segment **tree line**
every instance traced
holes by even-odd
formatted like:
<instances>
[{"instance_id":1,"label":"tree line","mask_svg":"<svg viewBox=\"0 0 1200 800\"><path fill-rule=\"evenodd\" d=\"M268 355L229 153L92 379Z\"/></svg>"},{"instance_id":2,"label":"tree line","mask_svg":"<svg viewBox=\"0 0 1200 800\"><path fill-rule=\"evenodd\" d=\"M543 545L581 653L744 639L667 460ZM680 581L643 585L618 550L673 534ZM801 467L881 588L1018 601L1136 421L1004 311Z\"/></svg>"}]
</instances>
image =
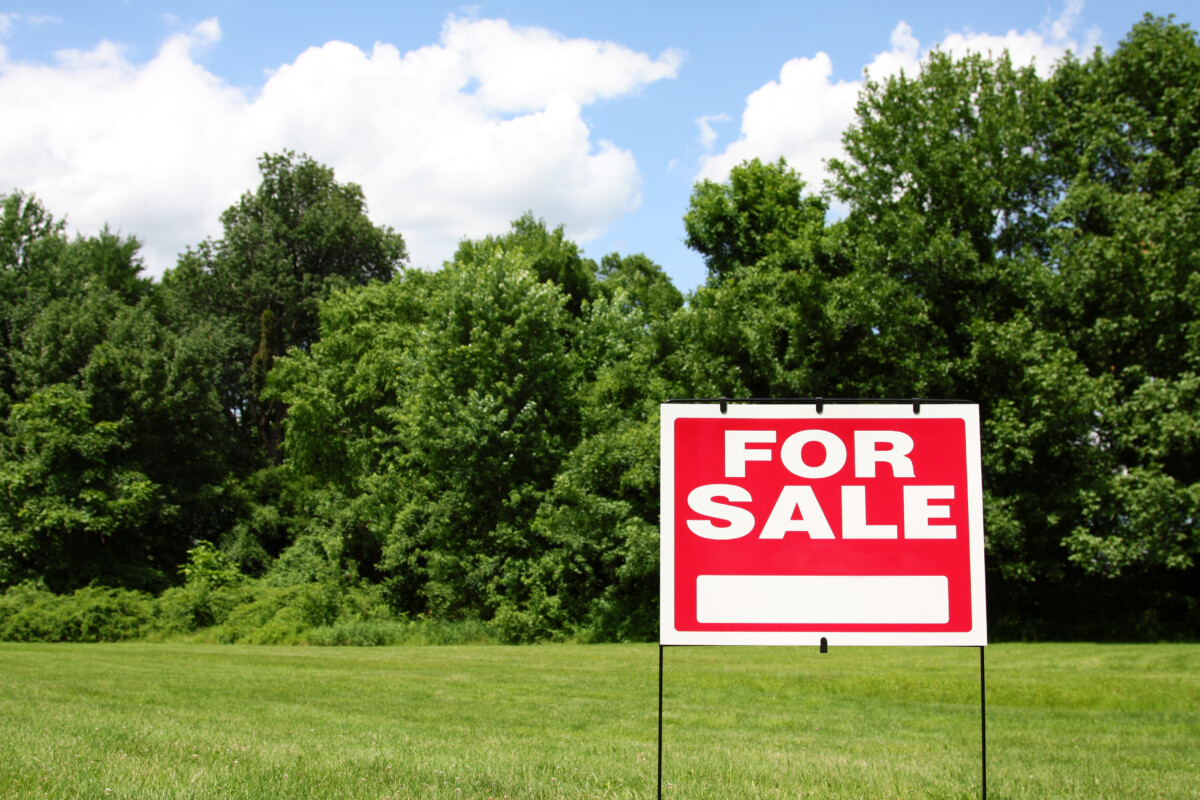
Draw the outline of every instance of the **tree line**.
<instances>
[{"instance_id":1,"label":"tree line","mask_svg":"<svg viewBox=\"0 0 1200 800\"><path fill-rule=\"evenodd\" d=\"M1200 633L1200 147L1200 43L1190 27L1147 15L1110 54L1064 58L1046 79L1001 57L930 55L917 74L866 83L828 186L812 188L784 162L742 162L724 182L698 182L684 218L688 245L705 257L707 282L685 295L643 254L587 259L562 230L526 214L504 234L466 241L439 271L411 268L401 234L371 222L362 190L307 156L286 152L260 158L261 183L221 215L223 234L188 249L158 283L141 276L138 240L107 231L73 240L39 200L18 191L3 197L0 255L0 589L64 594L105 585L163 595L174 586L309 587L356 593L397 619L478 620L510 640L653 638L658 624L658 404L672 397L964 398L981 404L989 607L993 632L1003 637L1163 637Z\"/></svg>"}]
</instances>

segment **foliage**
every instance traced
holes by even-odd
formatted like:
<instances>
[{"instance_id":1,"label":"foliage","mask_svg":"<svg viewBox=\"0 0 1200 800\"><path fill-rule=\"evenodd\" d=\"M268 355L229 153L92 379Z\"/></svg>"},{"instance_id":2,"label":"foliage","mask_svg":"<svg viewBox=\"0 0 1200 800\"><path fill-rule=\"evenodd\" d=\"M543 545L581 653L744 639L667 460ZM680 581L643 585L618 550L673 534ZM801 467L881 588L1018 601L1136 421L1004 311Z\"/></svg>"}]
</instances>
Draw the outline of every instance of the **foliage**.
<instances>
[{"instance_id":1,"label":"foliage","mask_svg":"<svg viewBox=\"0 0 1200 800\"><path fill-rule=\"evenodd\" d=\"M83 587L68 595L53 594L41 584L23 583L9 588L0 598L0 641L79 642L110 642L141 638L152 626L154 602L151 596L142 592L98 587Z\"/></svg>"},{"instance_id":2,"label":"foliage","mask_svg":"<svg viewBox=\"0 0 1200 800\"><path fill-rule=\"evenodd\" d=\"M188 551L189 560L179 569L189 584L206 584L213 587L229 586L238 582L242 577L236 566L229 557L210 542L202 540Z\"/></svg>"},{"instance_id":3,"label":"foliage","mask_svg":"<svg viewBox=\"0 0 1200 800\"><path fill-rule=\"evenodd\" d=\"M484 260L448 266L441 289L430 298L429 319L398 369L405 402L387 415L398 446L385 456L379 490L397 510L385 541L385 565L415 579L407 610L449 614L485 612L491 596L520 584L512 560L526 558L538 548L526 528L574 433L574 375L567 353L569 330L564 297L553 284L539 282L518 254L497 249Z\"/></svg>"},{"instance_id":4,"label":"foliage","mask_svg":"<svg viewBox=\"0 0 1200 800\"><path fill-rule=\"evenodd\" d=\"M40 578L59 590L95 579L114 577L138 585L162 583L154 573L152 553L147 546L152 531L170 522L171 508L161 503L161 489L140 472L121 467L117 455L123 447L118 424L111 422L93 423L81 390L59 383L13 406L2 445L3 461L0 465L0 489L6 500L0 507L0 584L8 585L22 580ZM137 577L129 573L140 570L148 573Z\"/></svg>"},{"instance_id":5,"label":"foliage","mask_svg":"<svg viewBox=\"0 0 1200 800\"><path fill-rule=\"evenodd\" d=\"M1062 63L1049 81L975 60L933 62L914 82L898 81L865 96L860 125L846 136L858 166L839 165L838 195L852 203L874 238L906 216L963 245L963 258L932 262L956 267L963 277L933 276L938 287L962 286L930 313L946 330L951 354L967 353L956 381L984 405L990 544L1002 600L1020 599L1018 616L1031 616L1035 596L1050 597L1053 583L1076 583L1078 571L1111 577L1109 593L1150 580L1173 586L1170 571L1191 569L1197 549L1195 476L1187 443L1200 422L1187 408L1149 400L1179 397L1196 369L1186 338L1194 313L1189 286L1196 274L1195 205L1196 143L1193 120L1200 96L1200 47L1190 29L1147 16L1112 55ZM1139 433L1170 419L1169 430L1181 432L1167 467ZM923 103L956 111L959 124L909 129L906 122ZM929 131L950 131L954 139L932 139ZM922 296L935 298L914 269ZM963 75L956 83L942 79L956 71ZM896 148L897 137L912 145Z\"/></svg>"},{"instance_id":6,"label":"foliage","mask_svg":"<svg viewBox=\"0 0 1200 800\"><path fill-rule=\"evenodd\" d=\"M0 412L7 415L16 392L13 360L22 348L21 335L50 296L55 282L53 268L67 244L63 222L54 218L35 197L16 192L1 198L3 210L0 220Z\"/></svg>"},{"instance_id":7,"label":"foliage","mask_svg":"<svg viewBox=\"0 0 1200 800\"><path fill-rule=\"evenodd\" d=\"M584 630L615 597L642 611L632 629L644 637L653 626L644 598L653 579L657 554L651 555L654 478L644 480L637 515L626 501L597 518L558 508L578 501L592 477L563 478L564 460L606 426L602 417L621 412L614 399L594 391L648 336L647 309L661 322L682 303L658 266L643 258L608 257L597 281L599 297L582 298L576 318L549 265L578 264L578 250L525 217L514 223L514 234L461 244L458 259L436 275L409 271L390 284L334 296L322 311L321 341L308 353L294 352L279 362L272 386L290 406L287 443L289 467L320 482L322 529L339 541L321 546L338 551L341 567L365 575L380 567L392 606L403 613L494 620L505 639L527 640ZM654 459L656 429L643 426L652 405L638 412L640 445L626 469L644 470L645 459ZM622 568L621 542L639 540L636 575ZM360 555L377 542L384 550L378 565ZM615 578L628 573L636 591ZM630 288L651 304L632 300Z\"/></svg>"},{"instance_id":8,"label":"foliage","mask_svg":"<svg viewBox=\"0 0 1200 800\"><path fill-rule=\"evenodd\" d=\"M620 297L627 313L634 307L640 308L648 321L660 321L668 318L682 307L684 300L682 293L675 287L661 267L642 254L621 257L618 253L612 253L603 257L596 273L597 294L611 301Z\"/></svg>"},{"instance_id":9,"label":"foliage","mask_svg":"<svg viewBox=\"0 0 1200 800\"><path fill-rule=\"evenodd\" d=\"M727 184L704 180L694 188L688 213L684 217L687 245L704 255L711 283L720 283L736 268L755 264L764 258L797 243L802 245L814 241L824 227L827 205L820 197L804 195L805 182L781 160L767 165L755 159L732 169Z\"/></svg>"},{"instance_id":10,"label":"foliage","mask_svg":"<svg viewBox=\"0 0 1200 800\"><path fill-rule=\"evenodd\" d=\"M282 423L286 407L262 393L274 360L294 346L306 351L317 339L319 304L335 290L376 280L388 281L407 256L403 238L389 228L376 226L366 217L366 203L360 186L335 182L333 171L308 157L290 152L262 156L258 162L263 182L220 215L225 235L219 240L205 242L181 256L178 266L163 280L182 312L221 323L229 358L225 402L246 435L253 436L273 461L281 458Z\"/></svg>"},{"instance_id":11,"label":"foliage","mask_svg":"<svg viewBox=\"0 0 1200 800\"><path fill-rule=\"evenodd\" d=\"M527 213L512 223L510 232L500 236L488 236L476 241L464 239L459 245L452 263L465 267L493 257L498 252L521 252L527 260L527 267L539 282L553 284L567 297L566 307L574 315L578 315L584 302L592 297L594 289L596 265L582 256L579 247L565 237L564 228L560 225L552 231L548 230L544 221Z\"/></svg>"},{"instance_id":12,"label":"foliage","mask_svg":"<svg viewBox=\"0 0 1200 800\"><path fill-rule=\"evenodd\" d=\"M69 242L34 201L18 196L6 200L6 235L20 240L11 264L0 273L6 292L15 300L4 321L6 348L0 352L0 372L7 378L5 420L0 430L0 479L6 488L0 508L0 587L35 576L61 592L93 581L157 590L170 583L192 537L223 518L217 494L224 479L226 445L214 376L219 370L220 352L212 347L207 326L183 332L170 328L168 313L151 282L141 277L137 241L107 232Z\"/></svg>"},{"instance_id":13,"label":"foliage","mask_svg":"<svg viewBox=\"0 0 1200 800\"><path fill-rule=\"evenodd\" d=\"M1099 53L1086 63L1067 61L1055 76L1055 86L1069 112L1059 145L1071 180L1054 214L1059 226L1053 256L1066 288L1066 334L1089 372L1108 387L1108 402L1098 409L1097 436L1108 457L1109 474L1090 497L1086 513L1066 541L1072 563L1090 573L1115 577L1195 570L1200 550L1200 418L1194 399L1200 367L1200 340L1196 309L1200 307L1200 140L1195 120L1200 107L1200 40L1189 28L1146 16L1109 57Z\"/></svg>"}]
</instances>

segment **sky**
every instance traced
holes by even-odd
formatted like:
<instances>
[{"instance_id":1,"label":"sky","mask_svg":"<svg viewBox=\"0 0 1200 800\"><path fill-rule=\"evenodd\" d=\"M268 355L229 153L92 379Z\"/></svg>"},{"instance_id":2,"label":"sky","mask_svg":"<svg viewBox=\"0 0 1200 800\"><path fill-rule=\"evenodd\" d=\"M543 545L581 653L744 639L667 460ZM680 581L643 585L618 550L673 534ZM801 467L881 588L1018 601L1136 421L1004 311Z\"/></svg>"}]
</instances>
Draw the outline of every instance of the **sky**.
<instances>
[{"instance_id":1,"label":"sky","mask_svg":"<svg viewBox=\"0 0 1200 800\"><path fill-rule=\"evenodd\" d=\"M695 181L726 179L730 168L746 158L787 159L816 193L824 186L826 160L837 155L866 71L875 80L916 69L931 50L1001 52L1046 74L1067 51L1088 56L1097 46L1110 53L1145 11L1197 26L1200 3L1150 0L1142 5L1111 0L866 2L666 0L553 2L486 0L470 5L433 2L298 2L201 0L197 2L0 0L0 194L18 190L33 194L74 233L92 234L104 227L141 239L146 274L158 277L188 247L221 235L220 213L258 185L257 157L287 149L308 154L364 190L371 219L403 234L414 266L435 268L451 257L459 240L503 232L526 211L565 231L594 260L610 252L647 254L686 292L705 281L703 259L684 245L683 218Z\"/></svg>"}]
</instances>

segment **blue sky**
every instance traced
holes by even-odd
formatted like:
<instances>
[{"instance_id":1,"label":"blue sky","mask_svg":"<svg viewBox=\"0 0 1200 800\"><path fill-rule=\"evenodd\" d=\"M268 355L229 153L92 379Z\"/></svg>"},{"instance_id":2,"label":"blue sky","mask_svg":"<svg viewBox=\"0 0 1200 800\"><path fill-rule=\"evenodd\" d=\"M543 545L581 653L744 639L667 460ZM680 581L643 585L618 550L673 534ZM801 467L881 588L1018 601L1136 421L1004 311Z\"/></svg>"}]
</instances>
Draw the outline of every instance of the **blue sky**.
<instances>
[{"instance_id":1,"label":"blue sky","mask_svg":"<svg viewBox=\"0 0 1200 800\"><path fill-rule=\"evenodd\" d=\"M935 45L957 53L1004 48L1046 70L1064 51L1111 50L1146 10L1196 25L1199 7L1193 2L900 2L522 2L441 3L193 2L30 2L0 5L0 191L31 191L75 229L90 234L104 224L143 239L147 271L158 276L183 248L220 233L218 213L257 183L255 156L288 148L308 153L364 188L374 222L391 225L406 237L416 266L437 267L461 237L502 232L525 209L566 230L590 255L643 252L663 266L682 290L694 288L705 278L701 259L683 246L682 218L696 179L722 179L741 158L786 156L816 191L822 183L822 159L837 155L838 135L848 122L865 67L877 78L911 68Z\"/></svg>"}]
</instances>

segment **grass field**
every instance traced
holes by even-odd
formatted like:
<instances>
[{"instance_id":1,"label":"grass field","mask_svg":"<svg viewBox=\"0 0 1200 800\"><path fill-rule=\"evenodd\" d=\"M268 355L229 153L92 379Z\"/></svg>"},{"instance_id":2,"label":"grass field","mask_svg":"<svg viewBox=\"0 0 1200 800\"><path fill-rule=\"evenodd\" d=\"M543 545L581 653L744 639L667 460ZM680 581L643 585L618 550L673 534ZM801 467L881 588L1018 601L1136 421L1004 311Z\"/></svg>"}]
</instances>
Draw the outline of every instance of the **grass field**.
<instances>
[{"instance_id":1,"label":"grass field","mask_svg":"<svg viewBox=\"0 0 1200 800\"><path fill-rule=\"evenodd\" d=\"M654 798L656 783L658 649L655 645L599 646L352 648L285 648L149 644L81 645L4 644L0 646L0 798ZM675 798L972 798L980 795L978 650L974 649L815 649L679 648L666 650L664 796ZM1018 645L987 649L988 795L992 798L1200 798L1200 645Z\"/></svg>"}]
</instances>

